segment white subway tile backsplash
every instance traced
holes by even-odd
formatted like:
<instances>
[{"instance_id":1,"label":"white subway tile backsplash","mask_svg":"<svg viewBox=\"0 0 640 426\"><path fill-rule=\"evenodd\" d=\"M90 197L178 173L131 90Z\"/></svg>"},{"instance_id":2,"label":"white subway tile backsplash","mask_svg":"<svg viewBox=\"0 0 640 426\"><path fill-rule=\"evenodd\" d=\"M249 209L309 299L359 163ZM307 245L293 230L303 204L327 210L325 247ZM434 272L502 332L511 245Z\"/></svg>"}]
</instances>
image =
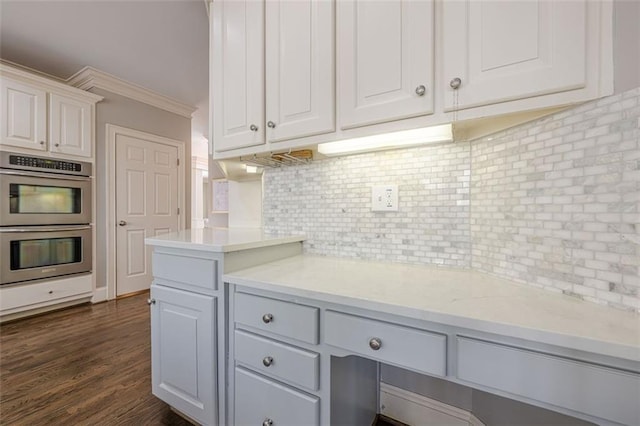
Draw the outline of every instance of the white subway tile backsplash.
<instances>
[{"instance_id":1,"label":"white subway tile backsplash","mask_svg":"<svg viewBox=\"0 0 640 426\"><path fill-rule=\"evenodd\" d=\"M618 308L640 310L640 87L628 92L578 106L493 135L492 139L373 153L316 161L311 164L265 171L263 223L268 231L306 233L305 252L387 261L471 268L550 290ZM370 212L371 185L397 184L399 189L399 212Z\"/></svg>"}]
</instances>

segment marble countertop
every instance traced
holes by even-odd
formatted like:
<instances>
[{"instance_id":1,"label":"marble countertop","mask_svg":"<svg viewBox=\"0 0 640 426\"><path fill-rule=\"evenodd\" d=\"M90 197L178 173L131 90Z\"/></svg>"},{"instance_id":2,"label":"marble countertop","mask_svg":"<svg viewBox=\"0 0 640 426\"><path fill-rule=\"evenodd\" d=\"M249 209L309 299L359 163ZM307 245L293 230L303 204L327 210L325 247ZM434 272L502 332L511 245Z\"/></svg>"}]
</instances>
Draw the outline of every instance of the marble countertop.
<instances>
[{"instance_id":1,"label":"marble countertop","mask_svg":"<svg viewBox=\"0 0 640 426\"><path fill-rule=\"evenodd\" d=\"M215 252L230 252L302 241L306 238L302 235L281 235L265 233L261 228L205 228L201 229L189 229L177 232L151 237L145 239L146 245Z\"/></svg>"},{"instance_id":2,"label":"marble countertop","mask_svg":"<svg viewBox=\"0 0 640 426\"><path fill-rule=\"evenodd\" d=\"M354 260L308 255L300 255L223 275L224 282L268 290L407 317L571 348L640 362L640 318L638 314L582 301L573 297L498 278L490 275L469 270Z\"/></svg>"}]
</instances>

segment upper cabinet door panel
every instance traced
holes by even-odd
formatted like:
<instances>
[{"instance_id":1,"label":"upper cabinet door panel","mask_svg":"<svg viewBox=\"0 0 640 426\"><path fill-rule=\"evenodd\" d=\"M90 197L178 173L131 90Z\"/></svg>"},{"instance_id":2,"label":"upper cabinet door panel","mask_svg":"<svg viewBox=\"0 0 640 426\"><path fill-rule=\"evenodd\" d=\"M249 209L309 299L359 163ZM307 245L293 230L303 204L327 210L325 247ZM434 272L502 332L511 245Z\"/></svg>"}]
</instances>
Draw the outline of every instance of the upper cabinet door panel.
<instances>
[{"instance_id":1,"label":"upper cabinet door panel","mask_svg":"<svg viewBox=\"0 0 640 426\"><path fill-rule=\"evenodd\" d=\"M337 11L339 92L341 125L342 129L433 113L434 55L434 28L433 1L380 1L356 0L339 2Z\"/></svg>"},{"instance_id":2,"label":"upper cabinet door panel","mask_svg":"<svg viewBox=\"0 0 640 426\"><path fill-rule=\"evenodd\" d=\"M443 2L443 37L444 99L445 109L466 108L581 88L586 85L586 34L587 4L585 0L565 1L531 0L510 2L477 0ZM462 81L456 97L448 82L457 77Z\"/></svg>"},{"instance_id":3,"label":"upper cabinet door panel","mask_svg":"<svg viewBox=\"0 0 640 426\"><path fill-rule=\"evenodd\" d=\"M1 83L0 126L0 144L40 150L47 150L46 137L47 114L46 101L47 96L46 91L2 77Z\"/></svg>"},{"instance_id":4,"label":"upper cabinet door panel","mask_svg":"<svg viewBox=\"0 0 640 426\"><path fill-rule=\"evenodd\" d=\"M212 89L211 93L212 105L214 148L216 152L256 145L265 144L264 119L264 2L252 0L226 0L212 2Z\"/></svg>"},{"instance_id":5,"label":"upper cabinet door panel","mask_svg":"<svg viewBox=\"0 0 640 426\"><path fill-rule=\"evenodd\" d=\"M267 138L271 141L275 141L330 132L335 129L334 44L334 1L299 0L301 1L266 1L266 102Z\"/></svg>"},{"instance_id":6,"label":"upper cabinet door panel","mask_svg":"<svg viewBox=\"0 0 640 426\"><path fill-rule=\"evenodd\" d=\"M61 153L86 157L92 157L91 118L91 104L51 93L50 98L50 137L51 151Z\"/></svg>"}]
</instances>

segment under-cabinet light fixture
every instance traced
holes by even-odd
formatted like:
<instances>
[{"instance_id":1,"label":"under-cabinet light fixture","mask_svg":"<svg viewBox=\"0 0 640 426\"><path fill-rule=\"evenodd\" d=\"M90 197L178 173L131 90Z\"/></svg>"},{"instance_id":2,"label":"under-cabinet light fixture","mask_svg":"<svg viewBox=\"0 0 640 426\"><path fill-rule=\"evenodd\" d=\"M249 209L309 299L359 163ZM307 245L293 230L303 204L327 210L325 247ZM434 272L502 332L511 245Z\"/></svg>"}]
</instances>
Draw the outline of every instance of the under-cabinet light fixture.
<instances>
[{"instance_id":1,"label":"under-cabinet light fixture","mask_svg":"<svg viewBox=\"0 0 640 426\"><path fill-rule=\"evenodd\" d=\"M246 165L246 172L249 174L257 174L258 172L258 167L256 166L250 165Z\"/></svg>"},{"instance_id":2,"label":"under-cabinet light fixture","mask_svg":"<svg viewBox=\"0 0 640 426\"><path fill-rule=\"evenodd\" d=\"M453 132L451 124L435 126L382 134L330 142L318 145L318 152L328 156L342 155L404 147L432 143L449 142L453 141Z\"/></svg>"}]
</instances>

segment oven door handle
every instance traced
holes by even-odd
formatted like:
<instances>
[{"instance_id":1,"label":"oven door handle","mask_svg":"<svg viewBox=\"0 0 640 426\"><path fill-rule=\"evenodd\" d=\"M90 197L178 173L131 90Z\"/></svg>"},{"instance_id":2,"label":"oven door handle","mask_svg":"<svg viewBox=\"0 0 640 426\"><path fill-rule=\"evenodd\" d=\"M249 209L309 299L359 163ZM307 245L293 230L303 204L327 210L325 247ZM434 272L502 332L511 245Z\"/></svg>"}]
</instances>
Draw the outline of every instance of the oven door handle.
<instances>
[{"instance_id":1,"label":"oven door handle","mask_svg":"<svg viewBox=\"0 0 640 426\"><path fill-rule=\"evenodd\" d=\"M75 225L73 226L38 226L20 227L12 228L0 227L0 233L16 233L39 232L48 232L71 231L84 230L91 229L91 225Z\"/></svg>"},{"instance_id":2,"label":"oven door handle","mask_svg":"<svg viewBox=\"0 0 640 426\"><path fill-rule=\"evenodd\" d=\"M50 179L68 180L81 181L89 181L92 179L88 176L80 176L60 174L53 173L31 172L17 171L13 170L1 169L0 174L29 177L40 177Z\"/></svg>"}]
</instances>

